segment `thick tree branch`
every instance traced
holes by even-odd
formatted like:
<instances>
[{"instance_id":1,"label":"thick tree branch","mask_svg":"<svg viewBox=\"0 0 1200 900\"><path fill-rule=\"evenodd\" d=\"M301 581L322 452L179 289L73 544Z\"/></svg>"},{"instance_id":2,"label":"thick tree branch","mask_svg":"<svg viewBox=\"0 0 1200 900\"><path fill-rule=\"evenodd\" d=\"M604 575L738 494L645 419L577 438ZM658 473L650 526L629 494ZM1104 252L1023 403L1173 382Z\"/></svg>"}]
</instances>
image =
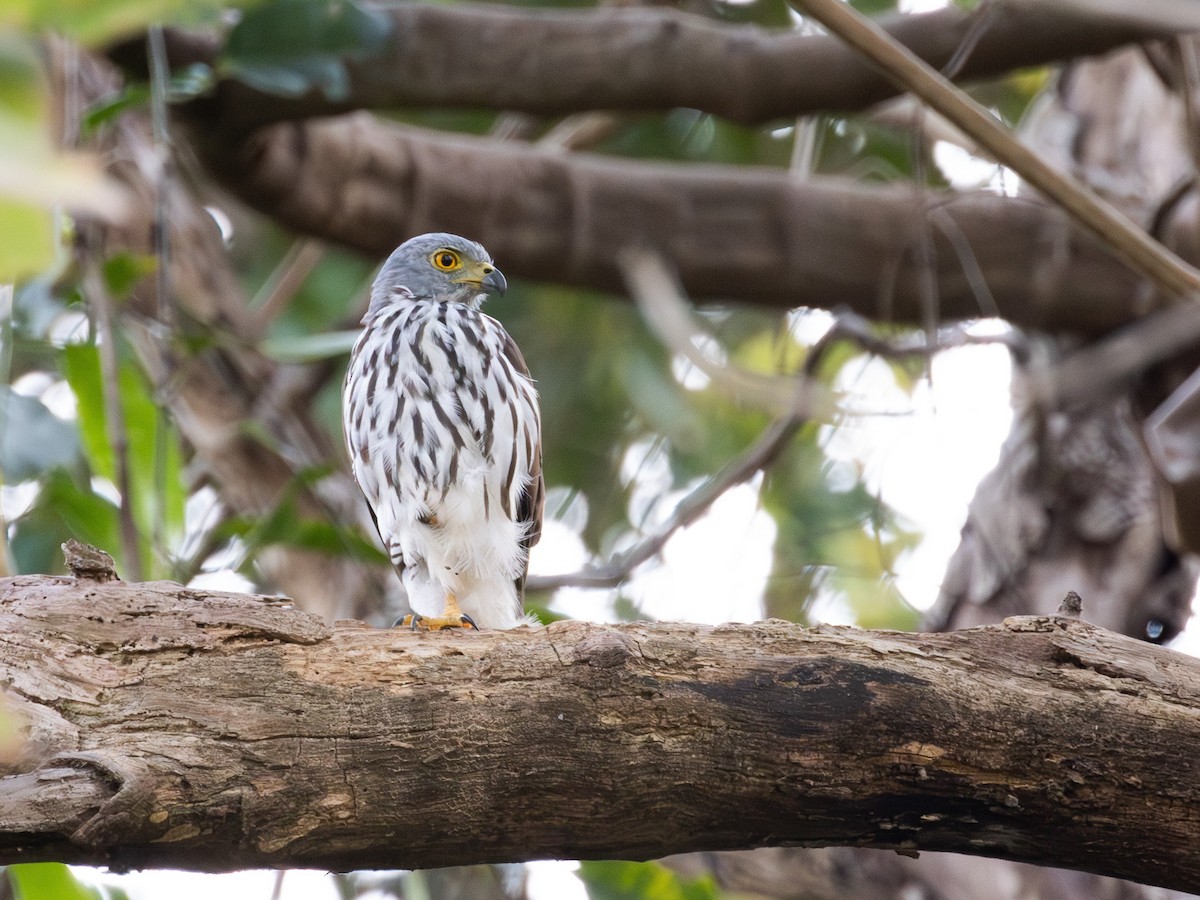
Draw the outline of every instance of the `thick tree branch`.
<instances>
[{"instance_id":1,"label":"thick tree branch","mask_svg":"<svg viewBox=\"0 0 1200 900\"><path fill-rule=\"evenodd\" d=\"M169 583L131 584L30 576L0 581L0 670L11 706L30 723L27 751L0 782L0 861L55 859L123 867L170 866L217 870L250 866L415 867L560 856L647 858L685 850L792 844L947 850L1061 865L1189 890L1199 889L1200 772L1191 759L1200 737L1200 662L1069 619L1031 617L955 634L900 634L831 627L808 630L780 622L716 628L688 625L597 626L574 622L508 632L428 635L345 623L333 626L267 598L190 591Z\"/></svg>"},{"instance_id":2,"label":"thick tree branch","mask_svg":"<svg viewBox=\"0 0 1200 900\"><path fill-rule=\"evenodd\" d=\"M658 110L685 106L751 124L822 110L856 110L896 95L896 88L836 38L718 23L669 9L516 10L493 6L438 6L404 3L384 11L391 21L391 37L378 53L346 62L349 79L348 97L335 103L316 90L296 99L267 95L233 81L223 81L216 100L223 120L242 129L283 120L333 114L359 108L466 107L558 115L587 110ZM964 42L979 36L955 73L956 80L979 79L1021 68L1104 52L1125 44L1168 38L1187 30L1184 22L1169 26L1044 3L989 2L973 12L952 7L923 15L893 15L880 20L885 29L921 58L939 69L951 61ZM176 32L170 42L172 64L214 60L218 48L215 42ZM985 21L973 32L978 17Z\"/></svg>"},{"instance_id":3,"label":"thick tree branch","mask_svg":"<svg viewBox=\"0 0 1200 900\"><path fill-rule=\"evenodd\" d=\"M943 194L886 186L864 187L834 178L796 181L780 170L622 162L394 126L360 113L345 118L268 126L240 142L207 119L195 120L194 139L211 171L244 200L291 228L383 257L407 236L435 229L466 233L483 242L511 274L595 288L622 289L616 254L630 245L655 248L671 261L692 298L742 300L784 307L849 307L874 319L926 322L918 246L925 217L935 209L939 226L933 236L940 319L954 320L990 314L992 301L975 293L981 275L1002 315L1023 327L1097 334L1127 322L1154 304L1148 288L1090 239L1066 223L1064 215L1037 202L982 194ZM976 264L965 268L959 256L965 246Z\"/></svg>"}]
</instances>

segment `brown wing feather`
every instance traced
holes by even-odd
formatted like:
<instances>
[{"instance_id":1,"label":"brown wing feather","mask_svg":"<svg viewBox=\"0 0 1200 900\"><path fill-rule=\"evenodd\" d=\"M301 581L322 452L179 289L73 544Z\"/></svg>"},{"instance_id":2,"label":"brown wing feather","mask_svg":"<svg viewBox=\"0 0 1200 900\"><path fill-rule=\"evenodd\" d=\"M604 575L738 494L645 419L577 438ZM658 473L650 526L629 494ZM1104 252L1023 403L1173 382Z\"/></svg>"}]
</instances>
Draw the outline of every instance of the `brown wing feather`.
<instances>
[{"instance_id":1,"label":"brown wing feather","mask_svg":"<svg viewBox=\"0 0 1200 900\"><path fill-rule=\"evenodd\" d=\"M530 462L529 474L530 478L529 487L522 495L517 509L517 521L530 521L530 528L522 544L527 551L539 542L542 530L545 496L545 488L542 467L542 440L539 426L536 444ZM513 339L507 335L503 353L517 372L532 381L529 370L522 353ZM524 586L528 569L528 561L521 575L516 581L518 595L523 597Z\"/></svg>"}]
</instances>

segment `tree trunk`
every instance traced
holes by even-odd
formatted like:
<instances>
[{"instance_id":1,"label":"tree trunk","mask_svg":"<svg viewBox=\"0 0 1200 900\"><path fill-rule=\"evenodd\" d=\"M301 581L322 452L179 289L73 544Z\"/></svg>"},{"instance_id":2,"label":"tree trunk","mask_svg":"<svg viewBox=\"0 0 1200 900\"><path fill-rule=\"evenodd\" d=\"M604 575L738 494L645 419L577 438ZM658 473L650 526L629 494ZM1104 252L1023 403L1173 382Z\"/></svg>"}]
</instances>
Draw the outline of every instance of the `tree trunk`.
<instances>
[{"instance_id":1,"label":"tree trunk","mask_svg":"<svg viewBox=\"0 0 1200 900\"><path fill-rule=\"evenodd\" d=\"M0 581L0 666L15 713L28 723L28 741L0 787L0 862L52 859L122 867L167 866L216 871L263 865L331 868L422 867L554 857L651 858L677 852L792 844L947 850L1076 868L1188 890L1200 889L1197 746L1200 741L1200 662L1064 617L1030 617L954 634L908 634L830 627L808 630L779 621L717 628L682 624L601 626L572 622L493 633L420 634L347 623L330 626L275 599L188 590L167 582L140 584L31 576Z\"/></svg>"}]
</instances>

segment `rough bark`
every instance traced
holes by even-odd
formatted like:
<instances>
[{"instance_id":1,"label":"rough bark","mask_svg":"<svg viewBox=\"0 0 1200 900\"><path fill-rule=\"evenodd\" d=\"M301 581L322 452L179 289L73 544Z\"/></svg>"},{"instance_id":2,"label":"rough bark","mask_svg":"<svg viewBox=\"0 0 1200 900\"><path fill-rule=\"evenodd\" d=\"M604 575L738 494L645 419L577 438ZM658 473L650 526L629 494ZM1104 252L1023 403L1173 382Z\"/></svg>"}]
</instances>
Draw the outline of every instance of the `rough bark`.
<instances>
[{"instance_id":1,"label":"rough bark","mask_svg":"<svg viewBox=\"0 0 1200 900\"><path fill-rule=\"evenodd\" d=\"M1008 320L1031 328L1103 333L1143 313L1154 304L1147 287L1057 211L1039 202L982 194L951 194L885 186L865 187L840 179L795 180L782 171L715 166L686 166L609 160L393 126L361 113L338 119L268 126L241 142L209 119L193 120L195 140L212 172L243 200L291 228L383 257L408 235L437 229L469 234L486 245L510 274L595 288L621 289L615 258L621 248L642 244L658 248L676 264L685 286L694 297L731 299L786 308L847 306L879 320L926 322L929 297L921 291L921 232L928 227L934 240L937 317L952 320L991 314L995 304ZM978 296L972 277L978 267L991 298ZM969 249L970 260L961 259L948 236Z\"/></svg>"},{"instance_id":2,"label":"rough bark","mask_svg":"<svg viewBox=\"0 0 1200 900\"><path fill-rule=\"evenodd\" d=\"M893 85L837 38L716 22L670 9L626 7L573 10L403 4L381 11L390 21L390 37L378 51L345 60L348 82L345 99L334 101L315 90L294 99L265 94L233 80L223 81L218 97L224 120L242 129L295 118L335 114L357 108L466 107L554 115L593 110L661 110L686 106L751 125L818 111L860 109L898 94ZM973 11L951 8L920 15L883 16L880 24L921 58L940 69L967 47L953 74L959 80L986 78L1018 69L1104 52L1123 45L1170 38L1179 32L1169 27L1050 4L992 2ZM216 40L174 32L168 48L174 65L214 61L219 50ZM141 49L131 45L119 54L136 67Z\"/></svg>"},{"instance_id":3,"label":"rough bark","mask_svg":"<svg viewBox=\"0 0 1200 900\"><path fill-rule=\"evenodd\" d=\"M168 582L137 584L29 576L0 581L0 669L15 711L29 722L27 751L0 783L0 861L51 859L124 867L169 866L214 870L267 865L333 868L417 867L562 856L648 858L681 851L791 844L946 850L1061 865L1186 889L1199 889L1200 777L1191 752L1200 738L1200 662L1066 618L1027 618L955 634L902 634L829 627L807 630L782 622L716 628L687 625L596 626L572 622L508 632L428 635L342 623L332 627L277 600L185 590Z\"/></svg>"}]
</instances>

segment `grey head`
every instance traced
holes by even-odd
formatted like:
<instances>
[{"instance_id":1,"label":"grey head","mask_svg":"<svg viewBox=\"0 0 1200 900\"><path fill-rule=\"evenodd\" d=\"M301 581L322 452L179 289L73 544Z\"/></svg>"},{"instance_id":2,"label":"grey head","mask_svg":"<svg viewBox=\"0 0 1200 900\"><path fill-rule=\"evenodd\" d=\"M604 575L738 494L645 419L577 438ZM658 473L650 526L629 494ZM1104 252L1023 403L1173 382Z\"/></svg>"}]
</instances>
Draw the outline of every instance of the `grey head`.
<instances>
[{"instance_id":1,"label":"grey head","mask_svg":"<svg viewBox=\"0 0 1200 900\"><path fill-rule=\"evenodd\" d=\"M428 233L410 239L399 246L387 259L373 283L368 318L395 300L410 299L461 303L477 308L489 293L503 294L507 287L506 279L494 265L490 254L477 242L450 233Z\"/></svg>"}]
</instances>

